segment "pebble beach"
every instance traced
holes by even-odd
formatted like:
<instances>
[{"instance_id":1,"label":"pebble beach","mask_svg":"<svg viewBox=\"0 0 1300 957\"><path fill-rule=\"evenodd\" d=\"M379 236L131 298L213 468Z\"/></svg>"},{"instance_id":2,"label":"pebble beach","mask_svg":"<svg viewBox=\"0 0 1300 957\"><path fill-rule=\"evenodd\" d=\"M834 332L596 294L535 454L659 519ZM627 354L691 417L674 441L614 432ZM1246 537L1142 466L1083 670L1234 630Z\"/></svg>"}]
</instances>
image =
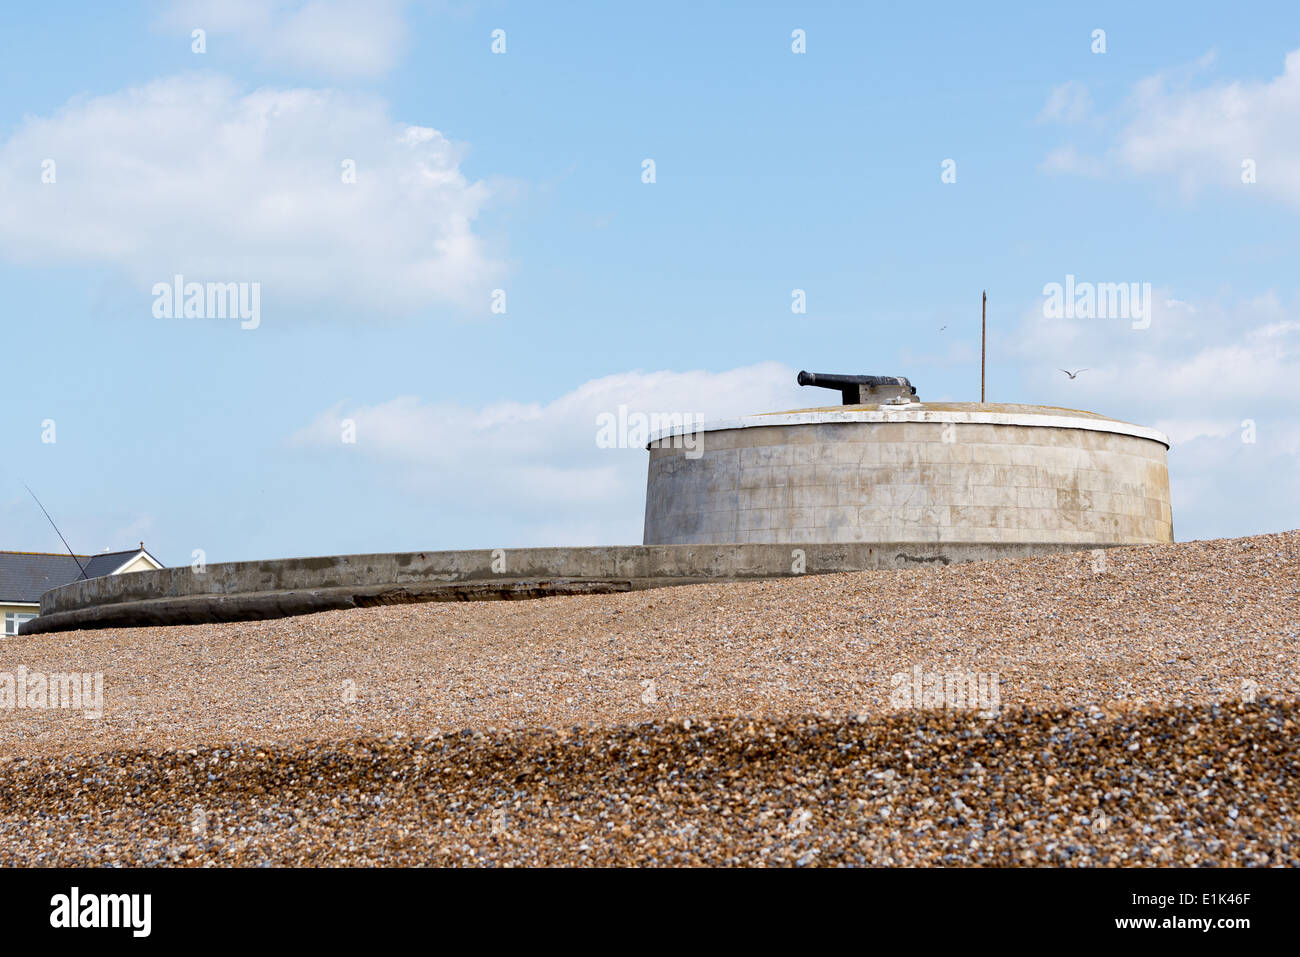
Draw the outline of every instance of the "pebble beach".
<instances>
[{"instance_id":1,"label":"pebble beach","mask_svg":"<svg viewBox=\"0 0 1300 957\"><path fill-rule=\"evenodd\" d=\"M1120 548L1027 559L519 601L395 605L256 622L71 632L16 638L4 646L0 672L103 674L102 716L90 717L71 708L0 708L0 865L219 866L335 865L1076 866L1267 866L1299 863L1300 532L1246 538Z\"/></svg>"}]
</instances>

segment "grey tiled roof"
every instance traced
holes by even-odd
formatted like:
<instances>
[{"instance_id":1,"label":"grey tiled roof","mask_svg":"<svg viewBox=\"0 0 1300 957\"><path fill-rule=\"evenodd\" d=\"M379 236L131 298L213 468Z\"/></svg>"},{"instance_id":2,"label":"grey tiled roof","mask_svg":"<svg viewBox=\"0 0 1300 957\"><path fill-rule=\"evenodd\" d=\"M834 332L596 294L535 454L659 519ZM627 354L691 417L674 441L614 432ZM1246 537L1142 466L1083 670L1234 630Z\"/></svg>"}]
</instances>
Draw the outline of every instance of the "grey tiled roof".
<instances>
[{"instance_id":1,"label":"grey tiled roof","mask_svg":"<svg viewBox=\"0 0 1300 957\"><path fill-rule=\"evenodd\" d=\"M86 577L91 578L109 575L140 550L136 549L110 553L102 553L82 558L82 563L85 568ZM80 573L76 573L72 580L76 580Z\"/></svg>"},{"instance_id":2,"label":"grey tiled roof","mask_svg":"<svg viewBox=\"0 0 1300 957\"><path fill-rule=\"evenodd\" d=\"M88 578L98 577L110 574L140 550L131 550L87 556L81 555L75 559L69 554L18 552L0 552L0 602L38 602L44 591L79 580L82 573L77 563L78 558Z\"/></svg>"}]
</instances>

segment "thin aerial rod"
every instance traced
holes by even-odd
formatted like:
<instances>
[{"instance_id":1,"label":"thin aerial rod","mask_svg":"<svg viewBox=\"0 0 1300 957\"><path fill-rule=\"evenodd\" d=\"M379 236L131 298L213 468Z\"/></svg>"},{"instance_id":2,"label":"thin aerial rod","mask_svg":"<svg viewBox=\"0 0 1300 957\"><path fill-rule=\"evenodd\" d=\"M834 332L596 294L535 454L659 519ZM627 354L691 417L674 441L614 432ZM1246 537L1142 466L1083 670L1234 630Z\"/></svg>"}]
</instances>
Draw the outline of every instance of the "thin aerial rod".
<instances>
[{"instance_id":1,"label":"thin aerial rod","mask_svg":"<svg viewBox=\"0 0 1300 957\"><path fill-rule=\"evenodd\" d=\"M48 512L40 502L36 495L28 486L24 485L38 505L45 516L58 535L78 566L81 573L80 578L89 578L86 574L85 569L76 555L68 544L66 540Z\"/></svg>"},{"instance_id":2,"label":"thin aerial rod","mask_svg":"<svg viewBox=\"0 0 1300 957\"><path fill-rule=\"evenodd\" d=\"M986 322L987 294L984 290L982 301L981 340L981 396L980 401L982 405L985 401L985 372L986 350Z\"/></svg>"}]
</instances>

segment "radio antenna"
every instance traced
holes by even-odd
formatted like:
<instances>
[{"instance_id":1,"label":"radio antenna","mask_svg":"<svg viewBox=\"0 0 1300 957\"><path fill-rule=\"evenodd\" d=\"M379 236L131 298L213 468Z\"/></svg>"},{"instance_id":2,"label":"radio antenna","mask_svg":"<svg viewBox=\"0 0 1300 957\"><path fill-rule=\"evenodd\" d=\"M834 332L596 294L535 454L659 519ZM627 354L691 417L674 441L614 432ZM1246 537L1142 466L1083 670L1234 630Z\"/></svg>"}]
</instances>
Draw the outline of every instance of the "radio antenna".
<instances>
[{"instance_id":1,"label":"radio antenna","mask_svg":"<svg viewBox=\"0 0 1300 957\"><path fill-rule=\"evenodd\" d=\"M985 368L986 346L986 326L987 294L984 290L982 297L981 336L981 384L980 401L982 405L985 401Z\"/></svg>"},{"instance_id":2,"label":"radio antenna","mask_svg":"<svg viewBox=\"0 0 1300 957\"><path fill-rule=\"evenodd\" d=\"M84 568L79 559L68 544L66 540L52 518L32 490L28 486L24 485L56 532L80 569L81 573L80 578L88 578Z\"/></svg>"}]
</instances>

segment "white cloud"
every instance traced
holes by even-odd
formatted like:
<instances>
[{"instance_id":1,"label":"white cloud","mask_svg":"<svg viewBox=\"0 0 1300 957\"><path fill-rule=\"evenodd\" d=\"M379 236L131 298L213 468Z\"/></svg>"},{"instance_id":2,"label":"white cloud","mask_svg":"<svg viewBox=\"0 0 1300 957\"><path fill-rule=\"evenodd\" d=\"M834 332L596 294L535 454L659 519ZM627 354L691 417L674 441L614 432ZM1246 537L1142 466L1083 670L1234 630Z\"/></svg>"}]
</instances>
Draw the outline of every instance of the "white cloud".
<instances>
[{"instance_id":1,"label":"white cloud","mask_svg":"<svg viewBox=\"0 0 1300 957\"><path fill-rule=\"evenodd\" d=\"M1040 166L1050 172L1091 176L1098 176L1105 172L1106 168L1104 163L1096 158L1083 155L1074 146L1065 146L1052 151L1045 157Z\"/></svg>"},{"instance_id":2,"label":"white cloud","mask_svg":"<svg viewBox=\"0 0 1300 957\"><path fill-rule=\"evenodd\" d=\"M807 392L795 384L795 370L774 362L721 372L629 372L595 379L548 403L497 402L473 408L452 403L426 403L410 395L372 406L339 405L324 412L289 439L292 445L336 456L358 455L382 466L390 479L418 495L462 503L462 512L478 508L482 525L479 545L511 537L509 544L627 544L641 541L647 459L644 447L600 448L597 444L597 416L627 407L629 413L700 415L707 419L799 407L808 403ZM356 445L342 443L341 421L355 421Z\"/></svg>"},{"instance_id":3,"label":"white cloud","mask_svg":"<svg viewBox=\"0 0 1300 957\"><path fill-rule=\"evenodd\" d=\"M1055 171L1094 174L1103 170L1168 177L1189 193L1205 188L1253 189L1300 206L1300 49L1286 54L1281 74L1264 81L1225 81L1194 87L1192 78L1212 62L1212 57L1202 58L1193 69L1154 75L1138 82L1125 103L1109 120L1118 130L1111 145L1099 155L1083 155L1071 144L1053 151L1042 165ZM1068 113L1077 100L1057 87L1043 111ZM1243 184L1243 162L1254 162L1256 183Z\"/></svg>"},{"instance_id":4,"label":"white cloud","mask_svg":"<svg viewBox=\"0 0 1300 957\"><path fill-rule=\"evenodd\" d=\"M1070 124L1081 122L1090 115L1092 107L1092 100L1086 85L1075 81L1068 81L1053 88L1050 92L1046 103L1040 115L1040 120Z\"/></svg>"},{"instance_id":5,"label":"white cloud","mask_svg":"<svg viewBox=\"0 0 1300 957\"><path fill-rule=\"evenodd\" d=\"M342 76L375 76L390 70L400 58L408 43L401 0L368 0L364 3L347 0L174 0L159 17L161 28L181 32L187 39L194 28L206 30L209 49L205 55L220 56L222 43L227 41L269 65Z\"/></svg>"},{"instance_id":6,"label":"white cloud","mask_svg":"<svg viewBox=\"0 0 1300 957\"><path fill-rule=\"evenodd\" d=\"M1293 424L1300 420L1300 304L1285 304L1272 295L1234 302L1184 302L1156 290L1150 328L1133 330L1129 321L1106 319L1045 319L1039 306L1027 311L1014 335L1000 345L1021 371L1026 391L1043 403L1089 410L1160 429L1172 440L1169 462L1176 534L1179 540L1251 534L1300 527L1300 429ZM1058 367L1089 369L1071 382ZM1248 419L1253 425L1253 442L1245 441Z\"/></svg>"},{"instance_id":7,"label":"white cloud","mask_svg":"<svg viewBox=\"0 0 1300 957\"><path fill-rule=\"evenodd\" d=\"M1129 319L1044 319L1040 306L1029 310L1008 346L1037 392L1111 406L1118 400L1131 401L1146 410L1148 417L1164 417L1177 421L1208 418L1199 413L1250 402L1300 407L1300 310L1270 295L1237 302L1183 302L1153 291L1150 328L1134 330ZM1057 369L1087 367L1090 371L1071 383Z\"/></svg>"},{"instance_id":8,"label":"white cloud","mask_svg":"<svg viewBox=\"0 0 1300 957\"><path fill-rule=\"evenodd\" d=\"M487 306L489 289L501 270L471 226L490 193L484 182L471 182L460 169L460 150L435 129L395 122L381 99L316 89L261 89L245 93L225 78L180 75L107 96L73 100L49 117L27 117L0 147L0 255L20 261L69 261L117 266L147 294L152 284L180 273L198 281L261 281L263 314L269 320L276 305L294 300L402 310L445 301ZM342 183L343 161L356 161L356 184ZM55 161L56 183L41 182L42 162Z\"/></svg>"},{"instance_id":9,"label":"white cloud","mask_svg":"<svg viewBox=\"0 0 1300 957\"><path fill-rule=\"evenodd\" d=\"M1287 412L1285 419L1265 409L1269 417L1258 421L1254 442L1244 442L1239 422L1224 436L1201 436L1176 444L1169 456L1175 532L1177 539L1231 537L1295 529L1300 526L1300 432L1294 425L1294 413Z\"/></svg>"},{"instance_id":10,"label":"white cloud","mask_svg":"<svg viewBox=\"0 0 1300 957\"><path fill-rule=\"evenodd\" d=\"M1300 204L1300 49L1286 55L1283 73L1267 82L1230 82L1196 90L1172 89L1163 78L1153 78L1135 90L1133 108L1137 112L1122 134L1116 151L1121 162L1134 172L1177 175L1185 187L1196 188L1206 185L1241 187L1242 160L1253 159L1258 167L1258 185L1263 191L1281 195L1290 202Z\"/></svg>"},{"instance_id":11,"label":"white cloud","mask_svg":"<svg viewBox=\"0 0 1300 957\"><path fill-rule=\"evenodd\" d=\"M1182 445L1200 438L1221 439L1237 432L1239 424L1234 418L1220 419L1158 419L1150 425L1168 436L1172 443Z\"/></svg>"}]
</instances>

